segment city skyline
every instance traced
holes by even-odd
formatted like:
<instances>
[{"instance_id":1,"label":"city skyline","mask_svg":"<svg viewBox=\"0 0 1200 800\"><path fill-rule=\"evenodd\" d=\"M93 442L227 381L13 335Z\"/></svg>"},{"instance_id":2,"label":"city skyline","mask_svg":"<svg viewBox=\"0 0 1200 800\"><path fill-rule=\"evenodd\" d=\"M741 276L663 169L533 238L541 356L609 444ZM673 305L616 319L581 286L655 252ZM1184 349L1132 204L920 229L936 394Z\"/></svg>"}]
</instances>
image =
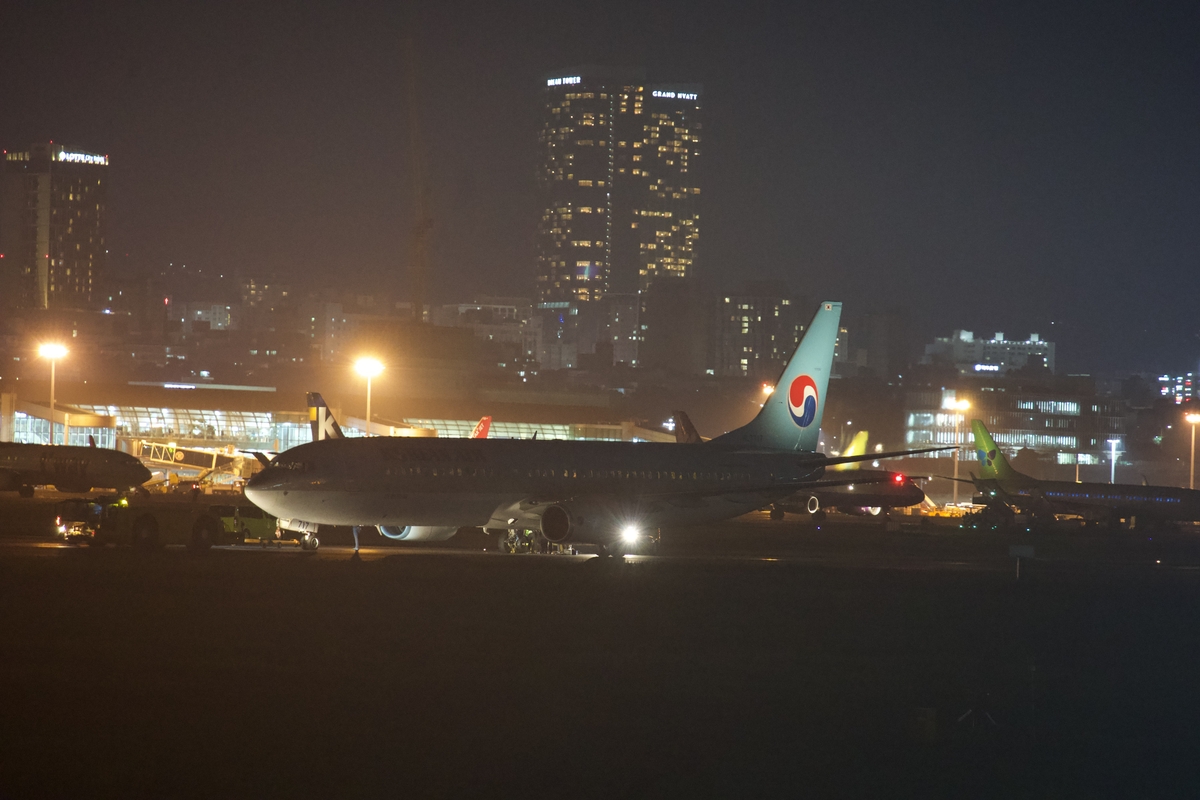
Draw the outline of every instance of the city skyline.
<instances>
[{"instance_id":1,"label":"city skyline","mask_svg":"<svg viewBox=\"0 0 1200 800\"><path fill-rule=\"evenodd\" d=\"M0 139L8 149L51 139L113 156L111 205L113 266L175 262L320 279L324 273L401 286L413 217L407 167L401 38L418 31L420 105L435 217L431 286L434 302L462 299L462 290L527 294L534 278L536 80L564 63L643 64L650 76L705 84L703 272L718 283L746 278L787 280L807 295L830 294L870 309L901 308L920 322L919 338L959 328L1037 330L1058 343L1065 370L1180 370L1194 364L1200 337L1188 300L1197 292L1195 206L1196 56L1188 44L1197 13L1189 6L1064 5L1049 10L996 5L964 10L885 10L827 6L750 14L726 5L653 9L635 27L618 24L632 9L619 5L598 16L569 5L548 16L537 3L502 10L452 4L418 9L415 23L375 6L342 16L303 6L286 23L292 38L282 41L268 12L221 7L203 15L118 5L108 10L52 18L63 56L44 64L44 81L5 84ZM38 60L38 42L15 32L48 27L48 10L15 11L1 58L9 75ZM44 92L39 86L80 87L73 92Z\"/></svg>"}]
</instances>

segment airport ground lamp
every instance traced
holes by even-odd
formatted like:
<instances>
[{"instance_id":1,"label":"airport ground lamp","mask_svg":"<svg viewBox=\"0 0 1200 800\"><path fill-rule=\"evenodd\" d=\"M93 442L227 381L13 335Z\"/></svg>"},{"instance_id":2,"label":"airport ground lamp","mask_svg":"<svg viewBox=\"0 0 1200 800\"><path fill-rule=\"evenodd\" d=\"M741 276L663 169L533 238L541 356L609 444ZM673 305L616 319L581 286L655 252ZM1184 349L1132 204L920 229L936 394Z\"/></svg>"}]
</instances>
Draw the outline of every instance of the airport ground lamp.
<instances>
[{"instance_id":1,"label":"airport ground lamp","mask_svg":"<svg viewBox=\"0 0 1200 800\"><path fill-rule=\"evenodd\" d=\"M1191 451L1189 475L1189 489L1194 489L1195 455L1196 433L1196 426L1200 421L1200 413L1191 412L1185 415L1185 420L1191 425Z\"/></svg>"},{"instance_id":2,"label":"airport ground lamp","mask_svg":"<svg viewBox=\"0 0 1200 800\"><path fill-rule=\"evenodd\" d=\"M955 412L955 429L953 457L953 503L957 508L958 501L960 448L961 424L964 413L970 409L970 402L966 400L958 400L949 402L948 407Z\"/></svg>"},{"instance_id":3,"label":"airport ground lamp","mask_svg":"<svg viewBox=\"0 0 1200 800\"><path fill-rule=\"evenodd\" d=\"M49 403L50 415L50 443L55 444L54 421L55 397L55 370L57 360L65 357L69 351L64 345L55 343L46 343L39 346L38 352L39 356L50 361L51 368L50 375L50 399ZM63 444L67 444L67 431L64 425L64 439Z\"/></svg>"},{"instance_id":4,"label":"airport ground lamp","mask_svg":"<svg viewBox=\"0 0 1200 800\"><path fill-rule=\"evenodd\" d=\"M358 374L366 378L366 435L370 436L371 416L371 380L383 372L384 366L378 359L367 357L356 360L355 369Z\"/></svg>"}]
</instances>

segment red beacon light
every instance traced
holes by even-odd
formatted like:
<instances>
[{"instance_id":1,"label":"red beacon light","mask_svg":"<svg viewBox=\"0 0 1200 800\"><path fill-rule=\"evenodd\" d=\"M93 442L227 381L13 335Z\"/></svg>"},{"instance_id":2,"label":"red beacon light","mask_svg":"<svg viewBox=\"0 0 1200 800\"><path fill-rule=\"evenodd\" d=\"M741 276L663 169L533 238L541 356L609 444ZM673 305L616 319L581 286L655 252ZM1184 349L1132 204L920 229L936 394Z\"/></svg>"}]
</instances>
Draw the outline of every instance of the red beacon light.
<instances>
[{"instance_id":1,"label":"red beacon light","mask_svg":"<svg viewBox=\"0 0 1200 800\"><path fill-rule=\"evenodd\" d=\"M904 475L900 473L896 473L893 477L893 481L898 484L902 484L906 479Z\"/></svg>"}]
</instances>

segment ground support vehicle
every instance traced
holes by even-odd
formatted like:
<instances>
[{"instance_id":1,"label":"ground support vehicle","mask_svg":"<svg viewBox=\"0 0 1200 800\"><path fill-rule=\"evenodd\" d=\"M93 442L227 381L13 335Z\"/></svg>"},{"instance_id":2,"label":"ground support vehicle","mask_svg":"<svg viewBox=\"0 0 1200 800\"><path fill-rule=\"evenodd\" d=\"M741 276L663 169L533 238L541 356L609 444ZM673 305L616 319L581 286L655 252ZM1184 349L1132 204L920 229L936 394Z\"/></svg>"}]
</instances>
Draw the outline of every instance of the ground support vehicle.
<instances>
[{"instance_id":1,"label":"ground support vehicle","mask_svg":"<svg viewBox=\"0 0 1200 800\"><path fill-rule=\"evenodd\" d=\"M203 552L215 545L232 543L236 539L226 529L219 514L223 505L184 498L135 498L125 503L116 503L105 507L95 541L102 544L130 545L139 550L153 550L169 544L183 544L195 552Z\"/></svg>"},{"instance_id":2,"label":"ground support vehicle","mask_svg":"<svg viewBox=\"0 0 1200 800\"><path fill-rule=\"evenodd\" d=\"M551 542L538 532L531 530L491 530L486 531L491 538L495 549L504 554L549 554L578 555L579 549L574 545ZM649 532L635 532L600 549L600 555L622 556L627 554L632 555L657 555L661 532L654 530Z\"/></svg>"},{"instance_id":3,"label":"ground support vehicle","mask_svg":"<svg viewBox=\"0 0 1200 800\"><path fill-rule=\"evenodd\" d=\"M239 544L249 541L258 543L264 547L271 542L277 542L285 538L292 538L280 531L276 519L255 506L248 504L236 505L224 504L212 506L213 512L220 518L225 532L229 536L230 543Z\"/></svg>"},{"instance_id":4,"label":"ground support vehicle","mask_svg":"<svg viewBox=\"0 0 1200 800\"><path fill-rule=\"evenodd\" d=\"M104 505L109 499L94 499L72 498L58 502L55 508L54 535L70 544L95 544L95 535L102 519Z\"/></svg>"},{"instance_id":5,"label":"ground support vehicle","mask_svg":"<svg viewBox=\"0 0 1200 800\"><path fill-rule=\"evenodd\" d=\"M496 531L487 531L494 549L503 554L559 554L574 555L578 553L577 548L571 545L551 542L538 532L531 530L500 530Z\"/></svg>"}]
</instances>

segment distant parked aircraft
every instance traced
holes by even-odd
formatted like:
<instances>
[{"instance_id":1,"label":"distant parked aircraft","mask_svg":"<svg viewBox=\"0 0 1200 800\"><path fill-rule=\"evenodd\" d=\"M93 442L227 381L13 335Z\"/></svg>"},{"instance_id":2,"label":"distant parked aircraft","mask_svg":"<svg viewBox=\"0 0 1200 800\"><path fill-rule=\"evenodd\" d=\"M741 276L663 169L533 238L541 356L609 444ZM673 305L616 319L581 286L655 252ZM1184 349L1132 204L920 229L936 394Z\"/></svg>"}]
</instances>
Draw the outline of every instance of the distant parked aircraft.
<instances>
[{"instance_id":1,"label":"distant parked aircraft","mask_svg":"<svg viewBox=\"0 0 1200 800\"><path fill-rule=\"evenodd\" d=\"M1136 517L1154 525L1172 521L1200 521L1200 491L1164 486L1157 486L1040 480L1018 472L1012 468L981 420L972 420L972 430L981 467L979 476L971 479L980 493L991 502L990 510L994 513L1013 508L1036 516L1049 517L1057 513L1081 515L1086 519L1114 524L1122 518Z\"/></svg>"},{"instance_id":2,"label":"distant parked aircraft","mask_svg":"<svg viewBox=\"0 0 1200 800\"><path fill-rule=\"evenodd\" d=\"M118 451L93 447L31 444L23 443L0 443L0 491L17 491L21 497L32 497L35 485L52 485L61 492L86 492L97 488L125 491L139 487L152 478L150 471L134 456Z\"/></svg>"}]
</instances>

